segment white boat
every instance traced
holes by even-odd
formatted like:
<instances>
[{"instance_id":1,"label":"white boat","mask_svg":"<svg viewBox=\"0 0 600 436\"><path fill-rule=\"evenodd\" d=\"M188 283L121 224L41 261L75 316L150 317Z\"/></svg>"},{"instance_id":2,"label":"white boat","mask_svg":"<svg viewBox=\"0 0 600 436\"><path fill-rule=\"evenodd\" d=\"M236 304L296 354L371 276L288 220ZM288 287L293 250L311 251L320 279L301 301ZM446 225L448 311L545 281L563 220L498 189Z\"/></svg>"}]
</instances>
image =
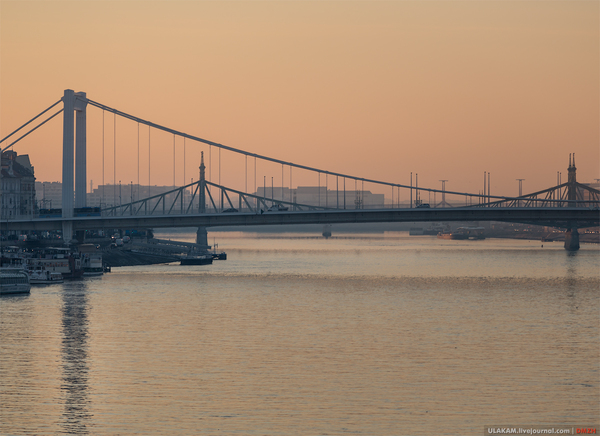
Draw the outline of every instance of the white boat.
<instances>
[{"instance_id":1,"label":"white boat","mask_svg":"<svg viewBox=\"0 0 600 436\"><path fill-rule=\"evenodd\" d=\"M83 276L83 271L79 254L72 254L69 248L58 247L58 248L49 247L44 249L42 252L32 257L23 257L24 269L35 271L40 270L60 273L64 279L79 278Z\"/></svg>"},{"instance_id":2,"label":"white boat","mask_svg":"<svg viewBox=\"0 0 600 436\"><path fill-rule=\"evenodd\" d=\"M83 276L87 277L90 276L98 276L103 275L104 271L102 256L102 251L98 249L98 247L92 244L83 244L79 246L79 250L83 271Z\"/></svg>"},{"instance_id":3,"label":"white boat","mask_svg":"<svg viewBox=\"0 0 600 436\"><path fill-rule=\"evenodd\" d=\"M23 270L15 269L2 269L0 272L0 295L31 293L29 292L31 287L28 275Z\"/></svg>"},{"instance_id":4,"label":"white boat","mask_svg":"<svg viewBox=\"0 0 600 436\"><path fill-rule=\"evenodd\" d=\"M59 272L50 272L52 271L37 269L39 270L31 270L25 271L28 273L29 277L30 284L54 284L63 283L64 281L62 274Z\"/></svg>"}]
</instances>

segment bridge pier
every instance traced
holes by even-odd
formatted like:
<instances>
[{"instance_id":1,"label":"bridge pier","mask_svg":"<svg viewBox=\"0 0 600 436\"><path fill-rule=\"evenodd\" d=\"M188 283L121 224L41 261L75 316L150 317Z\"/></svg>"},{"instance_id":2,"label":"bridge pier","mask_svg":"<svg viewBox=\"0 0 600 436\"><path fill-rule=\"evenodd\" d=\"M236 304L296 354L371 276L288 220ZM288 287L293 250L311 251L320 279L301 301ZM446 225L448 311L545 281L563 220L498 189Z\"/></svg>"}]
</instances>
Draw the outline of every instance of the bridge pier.
<instances>
[{"instance_id":1,"label":"bridge pier","mask_svg":"<svg viewBox=\"0 0 600 436\"><path fill-rule=\"evenodd\" d=\"M570 228L565 233L565 239L564 246L565 250L570 251L576 251L580 249L579 237L578 228Z\"/></svg>"},{"instance_id":2,"label":"bridge pier","mask_svg":"<svg viewBox=\"0 0 600 436\"><path fill-rule=\"evenodd\" d=\"M207 249L209 249L208 242L207 231L206 227L199 227L197 228L196 237L196 244L201 245L207 247Z\"/></svg>"},{"instance_id":3,"label":"bridge pier","mask_svg":"<svg viewBox=\"0 0 600 436\"><path fill-rule=\"evenodd\" d=\"M76 231L75 232L75 238L79 244L83 244L85 240L85 230L78 230Z\"/></svg>"},{"instance_id":4,"label":"bridge pier","mask_svg":"<svg viewBox=\"0 0 600 436\"><path fill-rule=\"evenodd\" d=\"M68 245L70 244L73 239L73 225L72 221L63 221L62 224L62 230L63 244Z\"/></svg>"}]
</instances>

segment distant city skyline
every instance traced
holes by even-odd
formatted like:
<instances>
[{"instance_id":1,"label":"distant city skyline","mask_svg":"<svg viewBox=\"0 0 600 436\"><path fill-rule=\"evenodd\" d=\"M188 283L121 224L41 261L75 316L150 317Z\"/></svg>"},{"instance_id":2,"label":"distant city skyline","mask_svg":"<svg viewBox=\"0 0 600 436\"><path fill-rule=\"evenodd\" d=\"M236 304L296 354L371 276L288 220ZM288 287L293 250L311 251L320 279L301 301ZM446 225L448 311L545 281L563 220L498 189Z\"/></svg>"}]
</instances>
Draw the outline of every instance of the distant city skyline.
<instances>
[{"instance_id":1,"label":"distant city skyline","mask_svg":"<svg viewBox=\"0 0 600 436\"><path fill-rule=\"evenodd\" d=\"M419 186L441 189L441 180L446 180L446 190L476 193L483 188L483 172L491 173L491 195L517 196L520 178L527 193L553 186L560 171L565 179L569 153L577 154L578 182L591 183L600 176L600 87L600 7L598 2L150 2L0 2L0 134L2 138L61 97L64 89L87 92L89 98L145 119L222 144L288 161L361 177L409 185L411 172L419 175ZM200 151L206 152L208 178L234 188L258 189L263 177L274 177L278 186L289 187L289 169L258 163L257 170L236 156L218 150L186 140L158 131L139 130L136 123L88 109L88 178L97 184L124 183L179 186L198 179ZM29 155L38 180L61 180L61 116L15 145L15 152ZM318 185L313 176L294 172L293 187ZM370 185L371 192L390 194Z\"/></svg>"}]
</instances>

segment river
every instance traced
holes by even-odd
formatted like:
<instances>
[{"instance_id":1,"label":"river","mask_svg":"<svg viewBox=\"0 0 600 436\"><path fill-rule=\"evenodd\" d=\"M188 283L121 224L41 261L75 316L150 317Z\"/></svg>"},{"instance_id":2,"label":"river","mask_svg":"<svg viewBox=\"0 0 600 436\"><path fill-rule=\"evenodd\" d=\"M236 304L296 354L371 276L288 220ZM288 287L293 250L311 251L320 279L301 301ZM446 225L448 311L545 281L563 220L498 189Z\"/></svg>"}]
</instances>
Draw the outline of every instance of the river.
<instances>
[{"instance_id":1,"label":"river","mask_svg":"<svg viewBox=\"0 0 600 436\"><path fill-rule=\"evenodd\" d=\"M398 232L375 235L336 235L328 240L299 234L210 233L229 258L209 266L161 265L117 268L101 277L32 288L30 295L0 298L0 435L134 435L383 435L482 434L485 425L597 424L600 402L600 252L597 245L583 245L579 252L567 253L560 243L498 239L455 241ZM191 241L193 234L166 235L158 233L157 237Z\"/></svg>"}]
</instances>

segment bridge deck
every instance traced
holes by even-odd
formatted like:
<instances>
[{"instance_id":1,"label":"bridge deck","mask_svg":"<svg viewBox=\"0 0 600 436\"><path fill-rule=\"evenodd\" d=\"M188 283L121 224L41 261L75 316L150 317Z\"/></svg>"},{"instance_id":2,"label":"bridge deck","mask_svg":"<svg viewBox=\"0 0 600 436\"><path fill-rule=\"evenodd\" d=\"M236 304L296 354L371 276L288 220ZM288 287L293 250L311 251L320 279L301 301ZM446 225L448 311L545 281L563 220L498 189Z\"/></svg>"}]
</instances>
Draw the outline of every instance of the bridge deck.
<instances>
[{"instance_id":1,"label":"bridge deck","mask_svg":"<svg viewBox=\"0 0 600 436\"><path fill-rule=\"evenodd\" d=\"M437 222L460 221L497 221L525 223L561 227L591 227L600 225L600 211L596 208L478 208L468 207L466 208L354 210L303 211L252 213L235 213L139 216L107 217L78 217L69 219L73 224L73 230L86 230L108 228L149 228L242 226L318 224L391 222ZM0 230L31 230L38 231L61 230L64 218L38 218L26 220L0 220Z\"/></svg>"}]
</instances>

